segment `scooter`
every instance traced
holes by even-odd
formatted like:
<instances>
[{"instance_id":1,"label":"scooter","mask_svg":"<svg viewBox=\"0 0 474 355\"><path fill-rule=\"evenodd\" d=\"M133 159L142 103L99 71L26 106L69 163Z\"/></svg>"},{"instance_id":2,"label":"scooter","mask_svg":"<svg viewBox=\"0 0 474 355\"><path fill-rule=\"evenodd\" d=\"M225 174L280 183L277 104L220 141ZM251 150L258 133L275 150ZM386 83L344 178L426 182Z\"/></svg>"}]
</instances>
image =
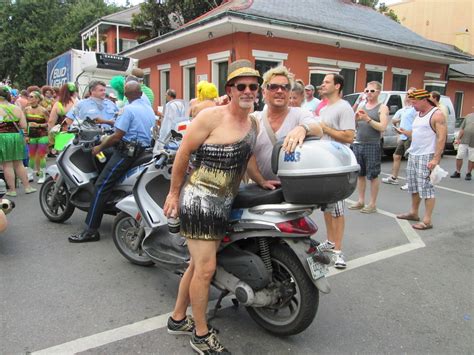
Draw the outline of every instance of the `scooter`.
<instances>
[{"instance_id":1,"label":"scooter","mask_svg":"<svg viewBox=\"0 0 474 355\"><path fill-rule=\"evenodd\" d=\"M40 190L39 196L41 209L47 218L52 222L61 223L70 218L76 208L88 212L94 192L94 182L99 175L104 165L91 155L91 149L98 144L102 135L110 132L102 129L90 119L86 119L76 126L71 128L69 132L74 133L75 137L58 156L55 165L49 166L46 170L46 179ZM123 198L131 193L137 178L146 165L153 160L151 150L145 152L137 158L131 168L113 189L112 198L106 203L105 214L116 215L118 211L114 205Z\"/></svg>"},{"instance_id":2,"label":"scooter","mask_svg":"<svg viewBox=\"0 0 474 355\"><path fill-rule=\"evenodd\" d=\"M274 334L283 336L298 334L307 328L313 321L317 312L319 301L319 291L329 294L330 290L326 275L333 259L330 251L311 238L317 231L317 225L308 217L319 205L285 203L281 189L265 190L255 185L244 185L235 199L228 228L228 233L221 242L217 257L217 269L211 284L221 291L215 312L226 295L233 294L237 303L244 305L252 319L263 328ZM140 265L156 265L179 275L184 273L189 263L190 258L185 239L174 230L170 229L162 208L169 189L174 150L164 149L156 157L154 163L147 166L141 173L133 189L133 193L119 202L116 206L121 212L116 216L113 227L113 240L121 254L133 263Z\"/></svg>"}]
</instances>

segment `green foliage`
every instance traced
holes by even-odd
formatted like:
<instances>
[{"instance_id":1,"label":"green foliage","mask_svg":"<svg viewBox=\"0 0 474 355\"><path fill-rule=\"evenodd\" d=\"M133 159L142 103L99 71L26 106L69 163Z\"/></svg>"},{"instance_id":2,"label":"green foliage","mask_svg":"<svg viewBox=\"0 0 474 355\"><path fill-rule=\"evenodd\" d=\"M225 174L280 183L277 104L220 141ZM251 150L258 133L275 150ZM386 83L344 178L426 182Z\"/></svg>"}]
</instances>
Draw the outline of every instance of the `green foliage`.
<instances>
[{"instance_id":1,"label":"green foliage","mask_svg":"<svg viewBox=\"0 0 474 355\"><path fill-rule=\"evenodd\" d=\"M12 81L22 87L30 85L44 85L46 81L46 68L48 60L72 48L80 48L81 44L80 32L88 25L101 17L119 10L116 6L109 5L103 0L7 0L0 2L0 58L0 78L10 77Z\"/></svg>"},{"instance_id":2,"label":"green foliage","mask_svg":"<svg viewBox=\"0 0 474 355\"><path fill-rule=\"evenodd\" d=\"M132 25L135 29L144 26L151 26L150 38L156 37L160 35L164 34L173 30L173 26L170 22L170 16L174 16L176 20L175 23L183 24L201 15L218 6L224 2L224 0L147 0L140 5L140 13L133 18Z\"/></svg>"},{"instance_id":3,"label":"green foliage","mask_svg":"<svg viewBox=\"0 0 474 355\"><path fill-rule=\"evenodd\" d=\"M378 4L380 0L352 0L353 3L357 3L360 5L367 6L372 8L385 15L393 20L398 23L400 23L400 21L397 16L395 12L391 9L390 9L383 3Z\"/></svg>"},{"instance_id":4,"label":"green foliage","mask_svg":"<svg viewBox=\"0 0 474 355\"><path fill-rule=\"evenodd\" d=\"M384 4L386 3L381 3L378 9L379 12L387 16L398 23L401 23L398 17L394 11L392 10L394 9L390 9Z\"/></svg>"}]
</instances>

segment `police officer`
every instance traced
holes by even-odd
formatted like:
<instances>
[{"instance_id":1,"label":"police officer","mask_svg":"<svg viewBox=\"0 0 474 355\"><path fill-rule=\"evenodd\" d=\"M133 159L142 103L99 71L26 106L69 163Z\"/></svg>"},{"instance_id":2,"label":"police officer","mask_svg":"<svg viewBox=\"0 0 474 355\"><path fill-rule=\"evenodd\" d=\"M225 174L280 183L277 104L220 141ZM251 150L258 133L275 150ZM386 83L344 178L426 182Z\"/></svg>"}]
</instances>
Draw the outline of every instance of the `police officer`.
<instances>
[{"instance_id":1,"label":"police officer","mask_svg":"<svg viewBox=\"0 0 474 355\"><path fill-rule=\"evenodd\" d=\"M104 128L109 128L114 125L115 116L118 111L117 106L110 100L106 98L106 84L101 81L92 81L89 86L89 90L90 96L86 99L79 101L66 115L67 118L73 121L83 120L87 117L93 119ZM67 122L69 126L73 122Z\"/></svg>"},{"instance_id":2,"label":"police officer","mask_svg":"<svg viewBox=\"0 0 474 355\"><path fill-rule=\"evenodd\" d=\"M113 153L98 178L95 184L95 192L85 221L87 226L83 231L68 238L70 242L75 243L94 241L98 241L100 237L98 230L102 219L104 207L109 198L113 187L124 175L132 165L135 160L151 143L151 129L155 122L155 116L153 111L150 106L141 98L142 92L139 83L132 81L125 84L125 95L130 103L123 108L123 112L117 117L115 124L115 132L92 150L94 156L108 148L113 146Z\"/></svg>"}]
</instances>

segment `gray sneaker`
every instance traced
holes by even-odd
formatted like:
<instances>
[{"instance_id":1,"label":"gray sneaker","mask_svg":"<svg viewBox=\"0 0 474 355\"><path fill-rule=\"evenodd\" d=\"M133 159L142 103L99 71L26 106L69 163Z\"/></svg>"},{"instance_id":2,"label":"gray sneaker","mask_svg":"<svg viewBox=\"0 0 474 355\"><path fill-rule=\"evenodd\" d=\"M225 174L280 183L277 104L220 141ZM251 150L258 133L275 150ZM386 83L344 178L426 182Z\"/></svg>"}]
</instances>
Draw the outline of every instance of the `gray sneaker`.
<instances>
[{"instance_id":1,"label":"gray sneaker","mask_svg":"<svg viewBox=\"0 0 474 355\"><path fill-rule=\"evenodd\" d=\"M317 246L317 250L320 252L322 252L334 249L335 248L335 244L332 242L328 240L325 240L327 241L321 243Z\"/></svg>"},{"instance_id":2,"label":"gray sneaker","mask_svg":"<svg viewBox=\"0 0 474 355\"><path fill-rule=\"evenodd\" d=\"M408 189L408 184L403 184L405 185L400 186L400 189L404 191L407 191Z\"/></svg>"},{"instance_id":3,"label":"gray sneaker","mask_svg":"<svg viewBox=\"0 0 474 355\"><path fill-rule=\"evenodd\" d=\"M170 316L167 323L167 330L169 334L178 335L192 335L193 332L195 327L194 319L190 316L187 315L186 318L179 322L175 322Z\"/></svg>"},{"instance_id":4,"label":"gray sneaker","mask_svg":"<svg viewBox=\"0 0 474 355\"><path fill-rule=\"evenodd\" d=\"M219 341L215 333L209 332L207 336L203 338L197 337L195 333L193 333L190 340L190 344L193 349L197 352L202 355L227 354L231 355L230 351L225 348Z\"/></svg>"},{"instance_id":5,"label":"gray sneaker","mask_svg":"<svg viewBox=\"0 0 474 355\"><path fill-rule=\"evenodd\" d=\"M398 179L393 177L394 176L391 176L387 178L382 178L382 182L387 184L398 185L399 183Z\"/></svg>"},{"instance_id":6,"label":"gray sneaker","mask_svg":"<svg viewBox=\"0 0 474 355\"><path fill-rule=\"evenodd\" d=\"M335 264L335 268L340 269L345 269L347 265L345 261L345 258L341 251L337 252L335 252L336 257Z\"/></svg>"},{"instance_id":7,"label":"gray sneaker","mask_svg":"<svg viewBox=\"0 0 474 355\"><path fill-rule=\"evenodd\" d=\"M195 328L195 324L194 320L192 316L187 315L186 318L179 322L174 321L170 316L168 319L167 326L167 330L169 334L178 335L192 335ZM209 333L213 333L217 334L218 330L208 324Z\"/></svg>"}]
</instances>

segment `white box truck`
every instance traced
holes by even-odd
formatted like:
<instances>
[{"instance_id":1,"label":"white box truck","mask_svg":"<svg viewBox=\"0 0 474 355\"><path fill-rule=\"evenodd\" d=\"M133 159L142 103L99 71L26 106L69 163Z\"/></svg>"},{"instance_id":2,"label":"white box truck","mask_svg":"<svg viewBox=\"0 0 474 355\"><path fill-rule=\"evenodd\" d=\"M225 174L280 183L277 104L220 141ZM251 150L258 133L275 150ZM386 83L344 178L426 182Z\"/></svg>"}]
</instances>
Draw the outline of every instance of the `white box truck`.
<instances>
[{"instance_id":1,"label":"white box truck","mask_svg":"<svg viewBox=\"0 0 474 355\"><path fill-rule=\"evenodd\" d=\"M74 82L78 86L80 97L83 97L87 90L88 84L93 80L100 80L104 81L108 84L109 80L116 75L126 75L131 73L132 69L138 67L138 60L132 58L116 55L72 49L48 61L47 66L47 85L58 87L68 82ZM109 87L108 91L113 90Z\"/></svg>"}]
</instances>

